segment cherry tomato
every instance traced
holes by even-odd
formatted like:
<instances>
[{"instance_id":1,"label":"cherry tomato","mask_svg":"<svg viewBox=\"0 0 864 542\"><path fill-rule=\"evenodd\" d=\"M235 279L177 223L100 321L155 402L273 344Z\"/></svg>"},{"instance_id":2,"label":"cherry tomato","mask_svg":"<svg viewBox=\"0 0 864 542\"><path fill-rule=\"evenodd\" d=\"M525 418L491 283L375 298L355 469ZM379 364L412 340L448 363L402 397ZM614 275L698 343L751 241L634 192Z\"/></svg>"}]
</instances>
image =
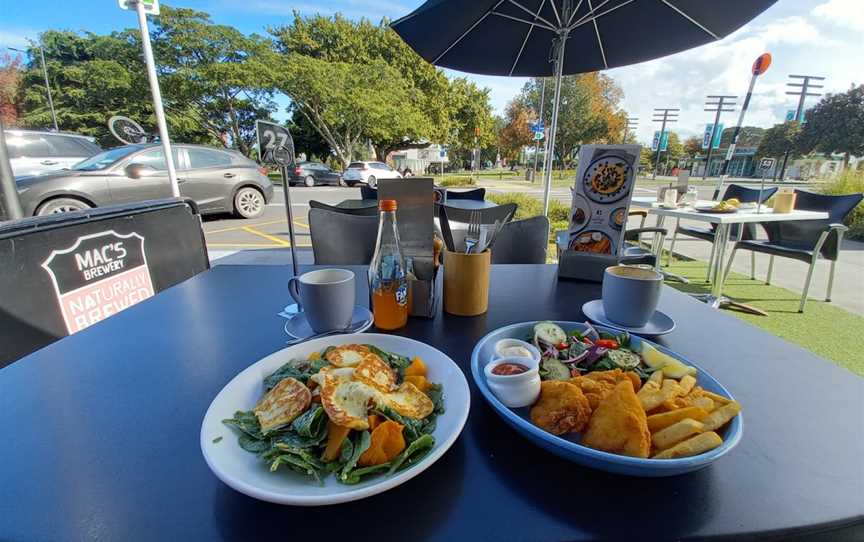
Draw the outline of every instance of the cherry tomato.
<instances>
[{"instance_id":1,"label":"cherry tomato","mask_svg":"<svg viewBox=\"0 0 864 542\"><path fill-rule=\"evenodd\" d=\"M565 350L570 346L566 343L568 342L562 342L557 345L557 349L560 350Z\"/></svg>"},{"instance_id":2,"label":"cherry tomato","mask_svg":"<svg viewBox=\"0 0 864 542\"><path fill-rule=\"evenodd\" d=\"M609 349L619 349L619 344L616 340L612 339L600 339L595 342L597 346Z\"/></svg>"}]
</instances>

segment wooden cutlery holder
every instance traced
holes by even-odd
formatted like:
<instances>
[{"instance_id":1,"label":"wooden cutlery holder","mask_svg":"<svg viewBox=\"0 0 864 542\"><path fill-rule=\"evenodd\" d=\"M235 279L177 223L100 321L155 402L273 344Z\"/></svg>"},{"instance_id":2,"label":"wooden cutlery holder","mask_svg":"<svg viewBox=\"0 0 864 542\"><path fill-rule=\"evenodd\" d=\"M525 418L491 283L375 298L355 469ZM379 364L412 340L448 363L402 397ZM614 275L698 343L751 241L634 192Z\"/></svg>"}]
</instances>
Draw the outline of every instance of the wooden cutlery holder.
<instances>
[{"instance_id":1,"label":"wooden cutlery holder","mask_svg":"<svg viewBox=\"0 0 864 542\"><path fill-rule=\"evenodd\" d=\"M445 312L459 316L475 316L485 313L488 309L488 303L491 262L491 251L487 250L478 254L466 254L444 250L444 301L443 308Z\"/></svg>"}]
</instances>

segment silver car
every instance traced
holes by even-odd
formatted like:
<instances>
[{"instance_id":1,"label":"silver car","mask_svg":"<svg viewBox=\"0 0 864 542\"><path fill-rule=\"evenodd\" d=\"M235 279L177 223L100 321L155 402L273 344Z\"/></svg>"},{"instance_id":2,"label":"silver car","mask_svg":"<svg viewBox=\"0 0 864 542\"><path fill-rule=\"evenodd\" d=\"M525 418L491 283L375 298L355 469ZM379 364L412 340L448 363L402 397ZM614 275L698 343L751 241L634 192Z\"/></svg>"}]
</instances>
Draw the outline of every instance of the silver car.
<instances>
[{"instance_id":1,"label":"silver car","mask_svg":"<svg viewBox=\"0 0 864 542\"><path fill-rule=\"evenodd\" d=\"M171 197L171 189L162 147L158 144L131 145L110 149L84 160L65 170L35 176L15 177L25 215L40 215L79 210L94 207ZM174 159L181 195L196 201L202 214L232 212L244 218L255 218L261 215L273 195L273 186L264 169L251 160L234 151L195 145L174 145L173 149Z\"/></svg>"},{"instance_id":2,"label":"silver car","mask_svg":"<svg viewBox=\"0 0 864 542\"><path fill-rule=\"evenodd\" d=\"M4 131L14 176L35 175L70 167L84 159L103 151L96 143L94 138L75 134L16 129Z\"/></svg>"}]
</instances>

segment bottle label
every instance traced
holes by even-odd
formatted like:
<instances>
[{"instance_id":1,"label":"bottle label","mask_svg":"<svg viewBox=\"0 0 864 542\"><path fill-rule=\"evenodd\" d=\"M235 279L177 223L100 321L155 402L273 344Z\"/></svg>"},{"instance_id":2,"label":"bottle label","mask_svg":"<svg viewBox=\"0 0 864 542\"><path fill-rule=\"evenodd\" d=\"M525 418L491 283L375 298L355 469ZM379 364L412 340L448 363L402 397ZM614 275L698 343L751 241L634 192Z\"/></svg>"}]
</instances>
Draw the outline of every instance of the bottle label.
<instances>
[{"instance_id":1,"label":"bottle label","mask_svg":"<svg viewBox=\"0 0 864 542\"><path fill-rule=\"evenodd\" d=\"M403 280L401 284L396 291L396 301L399 306L405 306L407 303L408 293L407 282Z\"/></svg>"}]
</instances>

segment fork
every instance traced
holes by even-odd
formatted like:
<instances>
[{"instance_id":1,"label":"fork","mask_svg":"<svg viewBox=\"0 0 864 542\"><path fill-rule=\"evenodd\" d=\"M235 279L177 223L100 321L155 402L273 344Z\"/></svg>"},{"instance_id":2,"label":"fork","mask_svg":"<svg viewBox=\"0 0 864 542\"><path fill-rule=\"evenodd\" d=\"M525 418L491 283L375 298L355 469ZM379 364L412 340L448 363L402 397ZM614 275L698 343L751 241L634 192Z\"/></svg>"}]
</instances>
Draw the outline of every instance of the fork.
<instances>
[{"instance_id":1,"label":"fork","mask_svg":"<svg viewBox=\"0 0 864 542\"><path fill-rule=\"evenodd\" d=\"M465 254L470 254L472 250L477 244L479 240L480 230L480 212L476 210L472 210L470 214L470 221L468 227L468 231L465 238L466 248Z\"/></svg>"}]
</instances>

